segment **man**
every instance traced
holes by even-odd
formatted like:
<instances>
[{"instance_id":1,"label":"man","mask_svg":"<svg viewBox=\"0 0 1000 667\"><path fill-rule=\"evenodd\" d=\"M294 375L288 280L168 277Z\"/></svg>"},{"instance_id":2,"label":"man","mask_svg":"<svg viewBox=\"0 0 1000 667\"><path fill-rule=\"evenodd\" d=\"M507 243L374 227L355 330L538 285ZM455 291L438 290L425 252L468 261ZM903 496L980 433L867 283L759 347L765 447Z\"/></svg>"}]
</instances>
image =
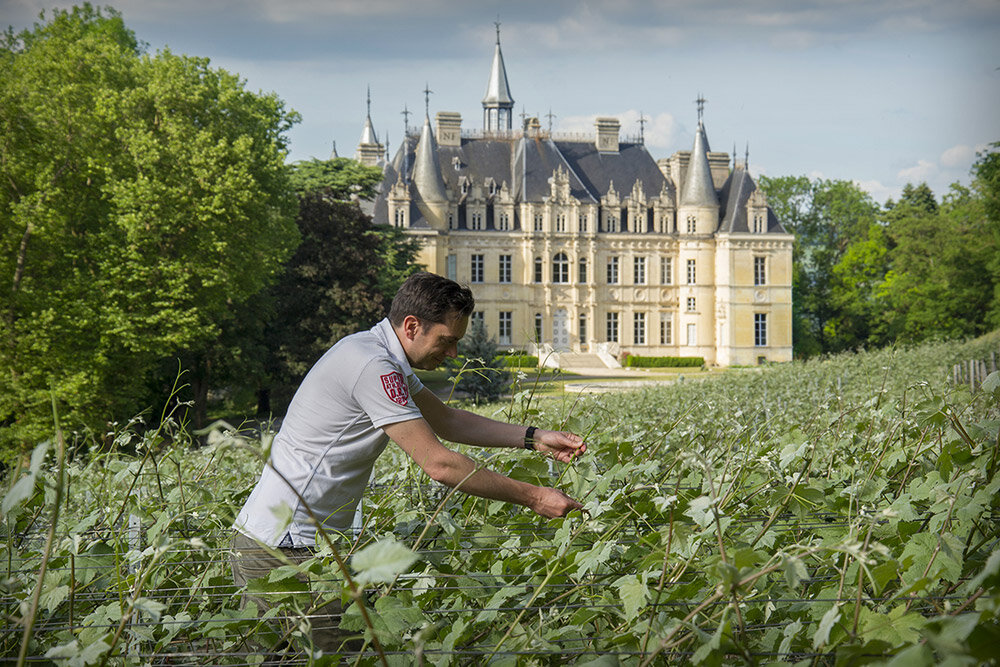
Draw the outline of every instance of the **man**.
<instances>
[{"instance_id":1,"label":"man","mask_svg":"<svg viewBox=\"0 0 1000 667\"><path fill-rule=\"evenodd\" d=\"M394 299L388 317L370 330L345 337L324 354L307 375L294 396L272 447L270 460L236 520L233 567L238 586L282 563L257 545L284 549L286 558L303 561L316 543L317 521L324 531L348 530L375 461L390 438L434 480L476 496L523 505L546 518L560 517L582 506L560 490L528 484L478 467L471 459L444 446L438 438L477 446L528 448L567 463L587 450L582 438L574 434L500 422L443 404L415 375L412 368L432 370L457 353L457 344L464 334L475 302L470 290L436 274L418 273L405 280ZM292 523L286 528L271 509L284 503L292 509ZM317 633L315 622L313 639L324 650L334 650L332 646Z\"/></svg>"}]
</instances>

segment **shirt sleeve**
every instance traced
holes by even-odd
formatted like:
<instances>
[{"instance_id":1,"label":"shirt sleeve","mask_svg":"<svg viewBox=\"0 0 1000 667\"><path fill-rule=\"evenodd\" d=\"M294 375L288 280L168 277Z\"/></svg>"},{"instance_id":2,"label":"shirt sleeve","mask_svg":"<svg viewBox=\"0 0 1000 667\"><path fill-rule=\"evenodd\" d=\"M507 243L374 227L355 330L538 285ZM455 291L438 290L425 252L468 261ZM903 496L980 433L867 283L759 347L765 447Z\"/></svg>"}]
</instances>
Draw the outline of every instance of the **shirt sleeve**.
<instances>
[{"instance_id":1,"label":"shirt sleeve","mask_svg":"<svg viewBox=\"0 0 1000 667\"><path fill-rule=\"evenodd\" d=\"M421 413L412 398L412 384L397 365L388 359L380 358L371 361L363 368L355 385L353 393L354 398L371 420L372 424L376 427L422 417ZM414 380L422 387L422 383L413 375Z\"/></svg>"}]
</instances>

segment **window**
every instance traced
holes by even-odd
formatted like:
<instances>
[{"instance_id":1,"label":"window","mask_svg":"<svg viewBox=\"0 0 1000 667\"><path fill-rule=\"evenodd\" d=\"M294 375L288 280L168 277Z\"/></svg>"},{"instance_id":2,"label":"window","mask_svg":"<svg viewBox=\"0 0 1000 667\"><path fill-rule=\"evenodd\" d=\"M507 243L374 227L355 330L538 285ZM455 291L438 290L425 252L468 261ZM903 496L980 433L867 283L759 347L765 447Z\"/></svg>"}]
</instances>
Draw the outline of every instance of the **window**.
<instances>
[{"instance_id":1,"label":"window","mask_svg":"<svg viewBox=\"0 0 1000 667\"><path fill-rule=\"evenodd\" d=\"M484 255L480 254L473 254L471 257L471 261L470 274L471 272L470 282L475 283L480 283L484 282Z\"/></svg>"},{"instance_id":2,"label":"window","mask_svg":"<svg viewBox=\"0 0 1000 667\"><path fill-rule=\"evenodd\" d=\"M508 254L501 254L499 257L499 268L498 283L512 283L512 256Z\"/></svg>"},{"instance_id":3,"label":"window","mask_svg":"<svg viewBox=\"0 0 1000 667\"><path fill-rule=\"evenodd\" d=\"M767 346L767 317L766 313L754 313L754 345L757 347L762 347Z\"/></svg>"},{"instance_id":4,"label":"window","mask_svg":"<svg viewBox=\"0 0 1000 667\"><path fill-rule=\"evenodd\" d=\"M696 312L696 297L687 297L686 304L686 308L688 312Z\"/></svg>"},{"instance_id":5,"label":"window","mask_svg":"<svg viewBox=\"0 0 1000 667\"><path fill-rule=\"evenodd\" d=\"M607 232L619 232L619 219L617 214L609 214L607 218Z\"/></svg>"},{"instance_id":6,"label":"window","mask_svg":"<svg viewBox=\"0 0 1000 667\"><path fill-rule=\"evenodd\" d=\"M686 263L687 272L686 276L687 278L687 284L691 285L696 284L697 280L696 275L696 260L692 259L688 259Z\"/></svg>"},{"instance_id":7,"label":"window","mask_svg":"<svg viewBox=\"0 0 1000 667\"><path fill-rule=\"evenodd\" d=\"M607 342L618 342L619 334L619 321L617 312L607 312L606 327L606 334Z\"/></svg>"},{"instance_id":8,"label":"window","mask_svg":"<svg viewBox=\"0 0 1000 667\"><path fill-rule=\"evenodd\" d=\"M501 231L508 231L510 228L510 218L508 213L503 212L498 215L498 224L497 228Z\"/></svg>"},{"instance_id":9,"label":"window","mask_svg":"<svg viewBox=\"0 0 1000 667\"><path fill-rule=\"evenodd\" d=\"M562 213L556 214L556 232L566 232L566 215Z\"/></svg>"},{"instance_id":10,"label":"window","mask_svg":"<svg viewBox=\"0 0 1000 667\"><path fill-rule=\"evenodd\" d=\"M578 259L578 282L582 284L587 283L587 260L584 256Z\"/></svg>"},{"instance_id":11,"label":"window","mask_svg":"<svg viewBox=\"0 0 1000 667\"><path fill-rule=\"evenodd\" d=\"M673 283L672 275L673 271L673 262L671 257L661 257L661 284L665 285L669 285Z\"/></svg>"},{"instance_id":12,"label":"window","mask_svg":"<svg viewBox=\"0 0 1000 667\"><path fill-rule=\"evenodd\" d=\"M539 283L543 282L543 262L541 257L536 257L534 261L534 282Z\"/></svg>"},{"instance_id":13,"label":"window","mask_svg":"<svg viewBox=\"0 0 1000 667\"><path fill-rule=\"evenodd\" d=\"M402 208L396 208L394 217L396 226L400 227L404 226L405 220L405 210Z\"/></svg>"},{"instance_id":14,"label":"window","mask_svg":"<svg viewBox=\"0 0 1000 667\"><path fill-rule=\"evenodd\" d=\"M658 217L658 231L661 233L670 233L670 215L665 213L661 213Z\"/></svg>"},{"instance_id":15,"label":"window","mask_svg":"<svg viewBox=\"0 0 1000 667\"><path fill-rule=\"evenodd\" d=\"M578 218L578 231L581 233L585 233L588 231L588 227L587 214L581 213Z\"/></svg>"},{"instance_id":16,"label":"window","mask_svg":"<svg viewBox=\"0 0 1000 667\"><path fill-rule=\"evenodd\" d=\"M543 228L543 215L540 213L536 213L534 216L534 231L541 232Z\"/></svg>"},{"instance_id":17,"label":"window","mask_svg":"<svg viewBox=\"0 0 1000 667\"><path fill-rule=\"evenodd\" d=\"M672 345L672 322L669 314L662 313L660 323L660 345Z\"/></svg>"},{"instance_id":18,"label":"window","mask_svg":"<svg viewBox=\"0 0 1000 667\"><path fill-rule=\"evenodd\" d=\"M485 327L485 319L483 311L474 311L470 317L470 327L477 322L481 325Z\"/></svg>"},{"instance_id":19,"label":"window","mask_svg":"<svg viewBox=\"0 0 1000 667\"><path fill-rule=\"evenodd\" d=\"M585 345L588 339L587 332L587 318L585 314L580 314L578 320L578 335L580 344Z\"/></svg>"},{"instance_id":20,"label":"window","mask_svg":"<svg viewBox=\"0 0 1000 667\"><path fill-rule=\"evenodd\" d=\"M646 283L646 257L634 257L634 284L638 285L642 285Z\"/></svg>"},{"instance_id":21,"label":"window","mask_svg":"<svg viewBox=\"0 0 1000 667\"><path fill-rule=\"evenodd\" d=\"M512 323L512 311L500 311L499 316L498 342L503 345L507 345L511 344Z\"/></svg>"},{"instance_id":22,"label":"window","mask_svg":"<svg viewBox=\"0 0 1000 667\"><path fill-rule=\"evenodd\" d=\"M766 284L766 257L756 256L754 259L754 285L759 286Z\"/></svg>"},{"instance_id":23,"label":"window","mask_svg":"<svg viewBox=\"0 0 1000 667\"><path fill-rule=\"evenodd\" d=\"M609 258L607 266L607 284L617 284L619 280L618 273L618 267L619 259L616 255Z\"/></svg>"},{"instance_id":24,"label":"window","mask_svg":"<svg viewBox=\"0 0 1000 667\"><path fill-rule=\"evenodd\" d=\"M471 214L471 230L478 231L483 229L483 216L482 212L475 212Z\"/></svg>"},{"instance_id":25,"label":"window","mask_svg":"<svg viewBox=\"0 0 1000 667\"><path fill-rule=\"evenodd\" d=\"M560 252L553 257L552 270L552 281L555 283L569 283L569 262L565 253Z\"/></svg>"},{"instance_id":26,"label":"window","mask_svg":"<svg viewBox=\"0 0 1000 667\"><path fill-rule=\"evenodd\" d=\"M454 213L450 212L449 211L448 218L448 227L450 230L456 228L455 223L455 218Z\"/></svg>"},{"instance_id":27,"label":"window","mask_svg":"<svg viewBox=\"0 0 1000 667\"><path fill-rule=\"evenodd\" d=\"M693 215L689 215L686 220L687 224L687 233L692 234L696 232L697 224L697 218Z\"/></svg>"},{"instance_id":28,"label":"window","mask_svg":"<svg viewBox=\"0 0 1000 667\"><path fill-rule=\"evenodd\" d=\"M457 257L453 254L449 254L446 259L446 277L453 281L457 281Z\"/></svg>"},{"instance_id":29,"label":"window","mask_svg":"<svg viewBox=\"0 0 1000 667\"><path fill-rule=\"evenodd\" d=\"M764 233L764 215L758 212L753 214L753 233Z\"/></svg>"},{"instance_id":30,"label":"window","mask_svg":"<svg viewBox=\"0 0 1000 667\"><path fill-rule=\"evenodd\" d=\"M536 313L534 318L535 334L535 342L540 343L543 339L543 317L541 313Z\"/></svg>"},{"instance_id":31,"label":"window","mask_svg":"<svg viewBox=\"0 0 1000 667\"><path fill-rule=\"evenodd\" d=\"M690 322L687 326L687 346L692 346L692 347L697 345L696 328L696 324Z\"/></svg>"},{"instance_id":32,"label":"window","mask_svg":"<svg viewBox=\"0 0 1000 667\"><path fill-rule=\"evenodd\" d=\"M646 313L638 312L634 313L633 326L633 340L635 345L644 345L646 342Z\"/></svg>"}]
</instances>

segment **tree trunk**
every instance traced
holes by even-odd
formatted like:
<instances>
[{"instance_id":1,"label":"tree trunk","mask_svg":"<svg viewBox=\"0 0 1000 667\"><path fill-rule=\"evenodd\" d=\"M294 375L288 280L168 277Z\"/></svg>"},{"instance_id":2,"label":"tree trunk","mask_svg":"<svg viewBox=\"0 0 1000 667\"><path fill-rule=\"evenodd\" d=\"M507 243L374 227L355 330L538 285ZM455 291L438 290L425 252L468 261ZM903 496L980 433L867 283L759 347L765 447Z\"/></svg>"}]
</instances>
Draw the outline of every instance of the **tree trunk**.
<instances>
[{"instance_id":1,"label":"tree trunk","mask_svg":"<svg viewBox=\"0 0 1000 667\"><path fill-rule=\"evenodd\" d=\"M271 391L270 387L262 387L257 390L257 403L256 416L259 418L266 418L270 416L271 412L271 402L270 397Z\"/></svg>"}]
</instances>

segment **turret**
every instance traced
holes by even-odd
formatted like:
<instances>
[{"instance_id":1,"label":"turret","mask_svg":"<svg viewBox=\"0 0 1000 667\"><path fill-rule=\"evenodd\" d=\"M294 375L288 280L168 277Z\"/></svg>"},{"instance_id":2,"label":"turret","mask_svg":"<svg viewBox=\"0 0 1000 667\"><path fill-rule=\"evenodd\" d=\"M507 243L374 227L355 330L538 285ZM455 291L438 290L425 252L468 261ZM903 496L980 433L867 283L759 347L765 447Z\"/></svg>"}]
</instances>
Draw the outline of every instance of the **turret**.
<instances>
[{"instance_id":1,"label":"turret","mask_svg":"<svg viewBox=\"0 0 1000 667\"><path fill-rule=\"evenodd\" d=\"M509 86L500 44L499 21L496 25L497 33L495 51L485 96L482 101L484 112L483 128L488 132L508 131L512 130L513 109L514 101L510 94Z\"/></svg>"},{"instance_id":2,"label":"turret","mask_svg":"<svg viewBox=\"0 0 1000 667\"><path fill-rule=\"evenodd\" d=\"M367 96L367 114L361 137L356 152L355 157L358 161L367 166L376 166L382 158L386 148L378 141L371 119L371 104L370 87Z\"/></svg>"},{"instance_id":3,"label":"turret","mask_svg":"<svg viewBox=\"0 0 1000 667\"><path fill-rule=\"evenodd\" d=\"M437 148L430 122L429 115L425 115L425 120L416 149L412 175L412 181L417 193L417 206L432 228L446 229L448 202L437 153Z\"/></svg>"},{"instance_id":4,"label":"turret","mask_svg":"<svg viewBox=\"0 0 1000 667\"><path fill-rule=\"evenodd\" d=\"M699 120L687 172L681 188L681 194L677 214L677 227L680 234L709 234L714 233L718 223L719 203L714 184L708 156L709 146L702 119L703 105L705 100L699 97Z\"/></svg>"}]
</instances>

